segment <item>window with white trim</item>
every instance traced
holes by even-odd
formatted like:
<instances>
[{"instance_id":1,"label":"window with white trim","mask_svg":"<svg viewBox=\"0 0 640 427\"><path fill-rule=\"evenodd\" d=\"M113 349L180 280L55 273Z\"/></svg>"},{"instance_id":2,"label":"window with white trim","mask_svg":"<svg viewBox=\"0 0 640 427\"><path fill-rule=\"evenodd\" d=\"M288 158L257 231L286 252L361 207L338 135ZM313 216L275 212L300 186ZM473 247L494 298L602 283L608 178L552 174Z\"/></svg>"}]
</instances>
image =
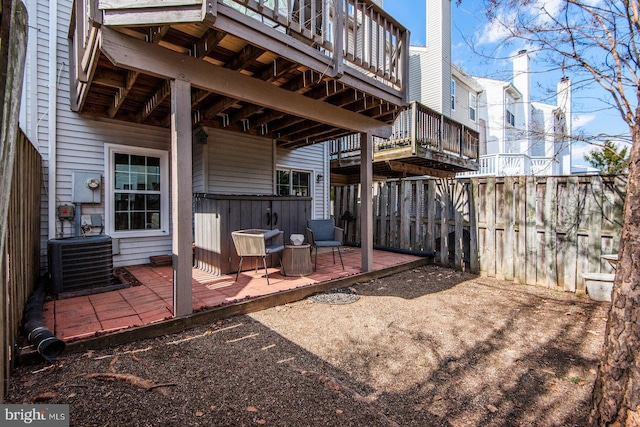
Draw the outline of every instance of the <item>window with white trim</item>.
<instances>
[{"instance_id":1,"label":"window with white trim","mask_svg":"<svg viewBox=\"0 0 640 427\"><path fill-rule=\"evenodd\" d=\"M311 196L311 173L307 171L300 171L284 169L277 169L276 186L276 194L279 196Z\"/></svg>"},{"instance_id":2,"label":"window with white trim","mask_svg":"<svg viewBox=\"0 0 640 427\"><path fill-rule=\"evenodd\" d=\"M452 80L451 83L451 110L455 110L455 101L456 89L456 85L454 80Z\"/></svg>"},{"instance_id":3,"label":"window with white trim","mask_svg":"<svg viewBox=\"0 0 640 427\"><path fill-rule=\"evenodd\" d=\"M474 122L476 121L477 100L477 95L473 93L469 93L469 119Z\"/></svg>"},{"instance_id":4,"label":"window with white trim","mask_svg":"<svg viewBox=\"0 0 640 427\"><path fill-rule=\"evenodd\" d=\"M105 221L109 233L116 237L129 237L165 234L169 232L169 212L168 155L166 151L114 145L107 145L106 180L105 196L106 200Z\"/></svg>"},{"instance_id":5,"label":"window with white trim","mask_svg":"<svg viewBox=\"0 0 640 427\"><path fill-rule=\"evenodd\" d=\"M505 118L506 124L508 124L512 126L515 126L515 116L513 112L514 110L514 105L513 101L509 98L506 99L505 112Z\"/></svg>"}]
</instances>

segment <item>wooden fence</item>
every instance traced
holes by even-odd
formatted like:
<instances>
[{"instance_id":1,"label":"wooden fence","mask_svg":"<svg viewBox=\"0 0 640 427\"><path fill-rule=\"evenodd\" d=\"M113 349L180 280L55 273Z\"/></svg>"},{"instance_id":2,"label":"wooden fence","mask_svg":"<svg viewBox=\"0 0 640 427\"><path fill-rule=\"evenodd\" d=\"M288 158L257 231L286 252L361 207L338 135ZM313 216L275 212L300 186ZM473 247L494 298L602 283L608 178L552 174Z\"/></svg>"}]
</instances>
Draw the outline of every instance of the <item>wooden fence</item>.
<instances>
[{"instance_id":1,"label":"wooden fence","mask_svg":"<svg viewBox=\"0 0 640 427\"><path fill-rule=\"evenodd\" d=\"M4 319L0 332L1 351L2 353L0 371L1 380L0 400L4 397L8 379L16 357L16 342L25 304L38 279L40 270L40 198L42 158L24 135L20 132L17 143L12 184L10 193L4 250L0 259L0 275L3 285L3 291L0 295L0 318Z\"/></svg>"},{"instance_id":2,"label":"wooden fence","mask_svg":"<svg viewBox=\"0 0 640 427\"><path fill-rule=\"evenodd\" d=\"M625 186L625 177L606 177L589 175L560 177L492 177L454 180L448 179L408 179L375 183L374 188L374 245L433 252L438 263L484 275L522 283L561 288L568 291L585 291L581 274L589 272L611 272L611 266L600 256L617 252L620 239ZM347 242L360 242L359 205L359 185L335 187L334 216L345 229ZM354 214L355 219L348 221L346 212Z\"/></svg>"}]
</instances>

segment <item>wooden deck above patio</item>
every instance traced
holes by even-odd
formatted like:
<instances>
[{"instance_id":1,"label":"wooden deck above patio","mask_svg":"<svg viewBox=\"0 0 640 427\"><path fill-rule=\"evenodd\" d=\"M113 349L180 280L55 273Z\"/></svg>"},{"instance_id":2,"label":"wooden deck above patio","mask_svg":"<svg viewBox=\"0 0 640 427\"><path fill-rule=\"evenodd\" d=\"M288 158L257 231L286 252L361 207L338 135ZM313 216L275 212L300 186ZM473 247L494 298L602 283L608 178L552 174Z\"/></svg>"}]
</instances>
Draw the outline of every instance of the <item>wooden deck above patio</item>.
<instances>
[{"instance_id":1,"label":"wooden deck above patio","mask_svg":"<svg viewBox=\"0 0 640 427\"><path fill-rule=\"evenodd\" d=\"M479 136L478 132L448 118L417 102L412 102L411 107L401 112L393 123L392 136L388 139L374 137L373 168L374 175L379 177L396 178L427 175L437 177L453 177L455 173L475 171L478 169L478 148ZM360 163L360 140L357 134L331 140L331 162L332 182L339 184L357 183Z\"/></svg>"},{"instance_id":2,"label":"wooden deck above patio","mask_svg":"<svg viewBox=\"0 0 640 427\"><path fill-rule=\"evenodd\" d=\"M294 148L364 130L381 129L383 134L406 103L409 32L371 0L343 0L328 2L321 0L144 0L76 0L69 32L72 51L72 109L84 114L164 127L171 126L170 80L179 79L191 82L191 114L193 127L208 126L274 138L282 146Z\"/></svg>"}]
</instances>

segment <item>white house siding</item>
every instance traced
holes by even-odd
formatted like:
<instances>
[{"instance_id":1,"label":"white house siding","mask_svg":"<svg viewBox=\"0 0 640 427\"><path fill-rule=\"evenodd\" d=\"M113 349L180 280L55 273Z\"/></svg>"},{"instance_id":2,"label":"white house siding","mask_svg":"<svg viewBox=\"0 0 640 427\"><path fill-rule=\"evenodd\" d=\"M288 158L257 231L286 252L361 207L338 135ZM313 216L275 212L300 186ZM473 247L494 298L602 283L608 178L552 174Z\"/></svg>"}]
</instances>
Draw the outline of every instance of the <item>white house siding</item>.
<instances>
[{"instance_id":1,"label":"white house siding","mask_svg":"<svg viewBox=\"0 0 640 427\"><path fill-rule=\"evenodd\" d=\"M452 78L455 82L456 88L456 109L451 111L451 118L469 128L477 131L479 129L478 122L478 113L479 95L482 91L482 90L471 77L465 74L464 72L454 65L452 68ZM476 94L476 120L470 120L470 94Z\"/></svg>"},{"instance_id":2,"label":"white house siding","mask_svg":"<svg viewBox=\"0 0 640 427\"><path fill-rule=\"evenodd\" d=\"M274 191L274 177L273 144L271 139L263 138L247 134L207 128L208 140L205 148L208 159L208 178L206 182L207 192L217 194L258 195L272 195Z\"/></svg>"},{"instance_id":3,"label":"white house siding","mask_svg":"<svg viewBox=\"0 0 640 427\"><path fill-rule=\"evenodd\" d=\"M278 168L298 170L311 172L311 180L313 200L313 207L312 218L316 218L320 219L329 217L329 179L330 173L329 166L328 143L324 143L304 147L293 150L277 149L276 166ZM318 175L322 175L322 179L318 180Z\"/></svg>"},{"instance_id":4,"label":"white house siding","mask_svg":"<svg viewBox=\"0 0 640 427\"><path fill-rule=\"evenodd\" d=\"M426 47L410 47L409 72L409 101L417 101L434 110L449 117L451 116L451 80L452 76L451 55L451 0L426 0Z\"/></svg>"},{"instance_id":5,"label":"white house siding","mask_svg":"<svg viewBox=\"0 0 640 427\"><path fill-rule=\"evenodd\" d=\"M451 118L454 120L467 126L475 129L476 123L469 120L469 98L470 88L454 76L452 79L455 81L456 88L455 109L451 111Z\"/></svg>"},{"instance_id":6,"label":"white house siding","mask_svg":"<svg viewBox=\"0 0 640 427\"><path fill-rule=\"evenodd\" d=\"M505 92L504 87L507 82L489 79L478 78L477 82L484 89L479 98L478 102L479 108L479 119L484 119L486 126L486 142L487 140L486 154L492 154L505 153L505 106L504 102Z\"/></svg>"},{"instance_id":7,"label":"white house siding","mask_svg":"<svg viewBox=\"0 0 640 427\"><path fill-rule=\"evenodd\" d=\"M49 15L51 4L47 1L27 0L29 13L29 27L38 29L30 31L31 41L28 46L28 60L24 90L25 98L30 100L23 107L21 127L43 156L43 168L41 238L41 263L44 269L47 264L46 256L50 215L55 217L55 212L49 212L48 174L50 155L50 141L56 140L56 184L55 205L72 204L72 179L74 171L96 171L104 177L105 144L111 143L169 150L170 140L169 130L159 128L108 120L98 120L78 115L70 110L68 32L72 0L60 0L56 2L57 12L57 40L55 48L55 58L50 56L49 39L50 28ZM149 256L171 253L171 235L151 238L120 238L120 254L114 256L114 266L149 263ZM55 221L56 231L51 233L58 237L71 237L75 231L72 223ZM104 219L104 190L101 189L100 203L82 205L82 214L100 213ZM56 129L54 134L49 133L49 125L52 113L56 115ZM50 92L55 94L55 112L49 109L52 104Z\"/></svg>"},{"instance_id":8,"label":"white house siding","mask_svg":"<svg viewBox=\"0 0 640 427\"><path fill-rule=\"evenodd\" d=\"M438 112L442 112L442 82L440 74L440 67L438 60L434 60L427 48L421 47L411 47L410 51L409 66L409 76L408 80L410 101L417 101Z\"/></svg>"}]
</instances>

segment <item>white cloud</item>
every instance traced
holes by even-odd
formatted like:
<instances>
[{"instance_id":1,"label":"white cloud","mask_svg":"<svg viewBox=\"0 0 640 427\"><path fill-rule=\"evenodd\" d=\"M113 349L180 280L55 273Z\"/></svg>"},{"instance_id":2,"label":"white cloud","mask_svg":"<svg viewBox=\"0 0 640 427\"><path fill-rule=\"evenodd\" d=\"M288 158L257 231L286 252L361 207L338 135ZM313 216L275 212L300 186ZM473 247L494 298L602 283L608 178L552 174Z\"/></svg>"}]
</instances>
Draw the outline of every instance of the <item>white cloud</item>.
<instances>
[{"instance_id":1,"label":"white cloud","mask_svg":"<svg viewBox=\"0 0 640 427\"><path fill-rule=\"evenodd\" d=\"M597 118L596 114L592 113L589 113L585 114L574 114L572 118L573 118L573 126L577 128L578 127L583 127L593 121Z\"/></svg>"},{"instance_id":2,"label":"white cloud","mask_svg":"<svg viewBox=\"0 0 640 427\"><path fill-rule=\"evenodd\" d=\"M537 0L531 4L528 11L532 16L538 18L539 23L543 23L550 22L552 18L557 16L561 10L562 7L565 2L564 0Z\"/></svg>"},{"instance_id":3,"label":"white cloud","mask_svg":"<svg viewBox=\"0 0 640 427\"><path fill-rule=\"evenodd\" d=\"M491 44L502 41L511 35L509 28L515 28L511 23L515 22L516 15L506 15L501 13L493 20L485 24L477 36L478 45Z\"/></svg>"}]
</instances>

